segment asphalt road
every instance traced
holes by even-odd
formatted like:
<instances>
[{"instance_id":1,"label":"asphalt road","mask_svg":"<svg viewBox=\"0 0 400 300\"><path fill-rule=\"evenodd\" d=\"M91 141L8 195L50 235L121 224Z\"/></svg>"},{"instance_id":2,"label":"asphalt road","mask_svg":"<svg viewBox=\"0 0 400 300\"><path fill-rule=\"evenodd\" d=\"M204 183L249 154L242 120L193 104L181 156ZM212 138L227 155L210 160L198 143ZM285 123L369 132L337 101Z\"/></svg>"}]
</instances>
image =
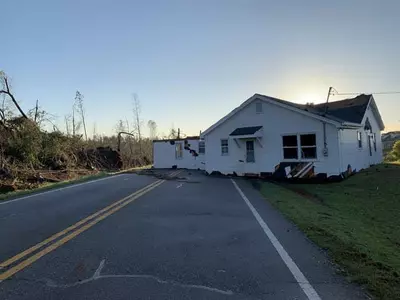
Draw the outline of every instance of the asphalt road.
<instances>
[{"instance_id":1,"label":"asphalt road","mask_svg":"<svg viewBox=\"0 0 400 300\"><path fill-rule=\"evenodd\" d=\"M0 204L0 299L100 299L308 299L313 300L366 299L362 290L335 273L335 268L327 259L324 253L306 239L302 233L270 206L246 180L207 177L197 172L180 171L179 179L160 181L156 177L130 174L125 174L71 187Z\"/></svg>"}]
</instances>

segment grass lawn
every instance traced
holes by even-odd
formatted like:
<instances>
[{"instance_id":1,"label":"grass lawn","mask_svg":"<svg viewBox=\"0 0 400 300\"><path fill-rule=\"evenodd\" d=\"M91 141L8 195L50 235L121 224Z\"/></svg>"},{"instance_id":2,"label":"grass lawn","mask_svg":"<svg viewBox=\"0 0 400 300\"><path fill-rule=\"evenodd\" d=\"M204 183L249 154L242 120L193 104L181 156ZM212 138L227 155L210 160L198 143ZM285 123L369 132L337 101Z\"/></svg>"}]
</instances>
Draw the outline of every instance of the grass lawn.
<instances>
[{"instance_id":1,"label":"grass lawn","mask_svg":"<svg viewBox=\"0 0 400 300\"><path fill-rule=\"evenodd\" d=\"M333 260L342 267L351 280L366 286L373 296L379 299L400 299L400 164L384 164L363 171L340 183L305 185L278 185L264 182L261 187L261 191L271 203L303 230L309 238L322 248L327 250Z\"/></svg>"}]
</instances>

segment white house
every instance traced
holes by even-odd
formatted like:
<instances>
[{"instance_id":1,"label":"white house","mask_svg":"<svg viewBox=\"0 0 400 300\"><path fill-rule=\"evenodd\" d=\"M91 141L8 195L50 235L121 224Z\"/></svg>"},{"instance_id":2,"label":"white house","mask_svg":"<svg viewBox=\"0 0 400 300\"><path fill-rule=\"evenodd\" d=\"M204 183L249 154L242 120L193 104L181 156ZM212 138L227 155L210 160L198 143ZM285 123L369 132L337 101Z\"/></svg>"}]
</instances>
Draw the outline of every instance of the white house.
<instances>
[{"instance_id":1,"label":"white house","mask_svg":"<svg viewBox=\"0 0 400 300\"><path fill-rule=\"evenodd\" d=\"M199 169L204 170L205 166L204 161L204 142L199 140L199 137L189 137L181 139L153 140L153 164L154 168L170 168L174 167L178 168L195 169Z\"/></svg>"},{"instance_id":2,"label":"white house","mask_svg":"<svg viewBox=\"0 0 400 300\"><path fill-rule=\"evenodd\" d=\"M382 151L381 135L384 125L374 99L372 95L360 95L351 99L313 105L302 105L262 95L256 94L239 106L202 133L201 139L205 141L205 170L209 173L215 171L223 174L252 175L275 174L280 172L285 177L325 176L340 175L345 172L359 170L381 162L383 158Z\"/></svg>"},{"instance_id":3,"label":"white house","mask_svg":"<svg viewBox=\"0 0 400 300\"><path fill-rule=\"evenodd\" d=\"M360 95L354 98L326 103L308 105L298 104L258 94L255 94L205 131L198 137L170 140L158 140L153 142L154 168L169 168L173 167L193 169L204 169L208 173L217 172L225 174L290 177L305 177L341 175L346 172L359 170L383 161L381 135L384 125L372 95Z\"/></svg>"}]
</instances>

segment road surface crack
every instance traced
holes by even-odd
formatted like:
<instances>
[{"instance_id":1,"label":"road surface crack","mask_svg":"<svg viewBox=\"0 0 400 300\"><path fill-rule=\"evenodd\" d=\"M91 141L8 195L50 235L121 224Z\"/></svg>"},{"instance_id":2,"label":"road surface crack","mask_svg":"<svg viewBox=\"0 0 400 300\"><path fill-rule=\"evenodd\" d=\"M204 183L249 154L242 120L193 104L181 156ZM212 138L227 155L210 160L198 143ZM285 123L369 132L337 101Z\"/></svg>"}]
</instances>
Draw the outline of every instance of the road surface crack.
<instances>
[{"instance_id":1,"label":"road surface crack","mask_svg":"<svg viewBox=\"0 0 400 300\"><path fill-rule=\"evenodd\" d=\"M230 290L223 290L212 287L200 285L190 284L186 284L171 280L165 280L153 275L131 274L106 274L102 275L101 272L105 265L105 260L102 260L99 265L99 266L91 277L73 283L67 284L59 284L54 281L50 279L45 278L39 281L44 282L46 286L53 288L69 288L78 286L102 279L122 278L143 279L147 279L155 281L161 284L168 284L179 287L184 288L195 289L199 289L221 294L226 295L233 295L234 293Z\"/></svg>"}]
</instances>

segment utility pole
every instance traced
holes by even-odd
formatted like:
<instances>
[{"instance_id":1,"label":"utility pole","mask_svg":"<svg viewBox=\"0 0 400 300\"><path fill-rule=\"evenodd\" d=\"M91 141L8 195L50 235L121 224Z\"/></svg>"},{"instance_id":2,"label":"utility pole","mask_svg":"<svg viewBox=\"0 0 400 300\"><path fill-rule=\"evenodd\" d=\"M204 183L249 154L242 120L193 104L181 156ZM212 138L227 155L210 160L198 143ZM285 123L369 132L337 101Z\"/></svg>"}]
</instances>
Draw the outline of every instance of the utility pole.
<instances>
[{"instance_id":1,"label":"utility pole","mask_svg":"<svg viewBox=\"0 0 400 300\"><path fill-rule=\"evenodd\" d=\"M38 98L36 101L35 113L34 118L34 122L37 123L38 113Z\"/></svg>"},{"instance_id":2,"label":"utility pole","mask_svg":"<svg viewBox=\"0 0 400 300\"><path fill-rule=\"evenodd\" d=\"M326 122L323 122L323 141L324 143L323 154L326 158L328 155L328 146L327 141L326 126ZM328 104L330 96L331 94L332 96L332 90L334 90L334 88L333 87L329 87L326 103L325 102L324 116L326 116L328 109Z\"/></svg>"},{"instance_id":3,"label":"utility pole","mask_svg":"<svg viewBox=\"0 0 400 300\"><path fill-rule=\"evenodd\" d=\"M324 115L326 115L328 108L329 97L330 97L333 87L329 87L327 98L325 106Z\"/></svg>"}]
</instances>

